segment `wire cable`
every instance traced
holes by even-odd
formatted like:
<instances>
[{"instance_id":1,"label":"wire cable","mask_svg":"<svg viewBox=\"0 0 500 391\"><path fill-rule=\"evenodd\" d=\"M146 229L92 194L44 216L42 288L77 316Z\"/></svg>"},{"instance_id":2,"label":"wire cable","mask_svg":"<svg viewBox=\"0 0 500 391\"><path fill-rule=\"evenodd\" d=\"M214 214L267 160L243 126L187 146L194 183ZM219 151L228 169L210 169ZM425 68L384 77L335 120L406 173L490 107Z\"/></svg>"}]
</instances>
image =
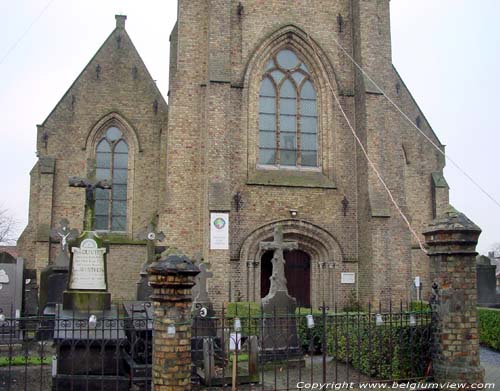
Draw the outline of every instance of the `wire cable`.
<instances>
[{"instance_id":1,"label":"wire cable","mask_svg":"<svg viewBox=\"0 0 500 391\"><path fill-rule=\"evenodd\" d=\"M343 108L341 103L328 77L327 76L326 80L330 90L350 130L362 151L369 164L375 173L380 182L386 191L392 203L406 224L409 230L419 244L420 249L426 254L428 253L421 239L411 224L406 216L397 203L391 191L387 185L372 159L371 159L356 132ZM309 35L307 34L308 39L317 59L318 63L323 67L320 57Z\"/></svg>"},{"instance_id":2,"label":"wire cable","mask_svg":"<svg viewBox=\"0 0 500 391\"><path fill-rule=\"evenodd\" d=\"M25 37L29 32L34 25L42 16L50 6L55 0L50 0L38 15L30 24L17 40L7 51L4 55L0 60L0 65L3 64L3 63L10 54L19 44Z\"/></svg>"},{"instance_id":3,"label":"wire cable","mask_svg":"<svg viewBox=\"0 0 500 391\"><path fill-rule=\"evenodd\" d=\"M500 208L500 202L498 201L467 173L457 162L444 152L440 146L439 146L417 126L389 96L385 92L370 76L355 60L339 42L332 36L331 38L342 51L352 62L380 92L403 117L433 146L456 168L472 183L484 194Z\"/></svg>"}]
</instances>

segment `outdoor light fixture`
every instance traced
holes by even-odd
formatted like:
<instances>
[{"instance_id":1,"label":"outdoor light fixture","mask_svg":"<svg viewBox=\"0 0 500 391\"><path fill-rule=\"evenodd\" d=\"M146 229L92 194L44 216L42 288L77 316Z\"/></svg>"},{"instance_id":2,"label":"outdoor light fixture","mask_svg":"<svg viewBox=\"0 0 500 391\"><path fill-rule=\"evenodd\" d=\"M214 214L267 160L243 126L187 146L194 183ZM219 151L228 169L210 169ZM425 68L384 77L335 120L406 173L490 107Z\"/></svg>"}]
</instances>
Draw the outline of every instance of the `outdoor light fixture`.
<instances>
[{"instance_id":1,"label":"outdoor light fixture","mask_svg":"<svg viewBox=\"0 0 500 391\"><path fill-rule=\"evenodd\" d=\"M175 325L168 325L167 328L167 335L172 336L174 336L176 333L176 329Z\"/></svg>"},{"instance_id":2,"label":"outdoor light fixture","mask_svg":"<svg viewBox=\"0 0 500 391\"><path fill-rule=\"evenodd\" d=\"M235 318L234 321L234 330L237 332L241 331L241 320L239 318Z\"/></svg>"},{"instance_id":3,"label":"outdoor light fixture","mask_svg":"<svg viewBox=\"0 0 500 391\"><path fill-rule=\"evenodd\" d=\"M384 322L383 318L381 314L376 314L376 318L375 322L377 326L380 326L384 324Z\"/></svg>"},{"instance_id":4,"label":"outdoor light fixture","mask_svg":"<svg viewBox=\"0 0 500 391\"><path fill-rule=\"evenodd\" d=\"M314 328L315 325L313 316L314 315L310 314L306 316L307 323L307 327L310 329Z\"/></svg>"},{"instance_id":5,"label":"outdoor light fixture","mask_svg":"<svg viewBox=\"0 0 500 391\"><path fill-rule=\"evenodd\" d=\"M298 214L298 210L294 209L290 209L289 211L290 215L292 218L296 218Z\"/></svg>"},{"instance_id":6,"label":"outdoor light fixture","mask_svg":"<svg viewBox=\"0 0 500 391\"><path fill-rule=\"evenodd\" d=\"M90 315L88 322L90 328L95 328L97 324L97 319L96 315L92 314L93 315Z\"/></svg>"}]
</instances>

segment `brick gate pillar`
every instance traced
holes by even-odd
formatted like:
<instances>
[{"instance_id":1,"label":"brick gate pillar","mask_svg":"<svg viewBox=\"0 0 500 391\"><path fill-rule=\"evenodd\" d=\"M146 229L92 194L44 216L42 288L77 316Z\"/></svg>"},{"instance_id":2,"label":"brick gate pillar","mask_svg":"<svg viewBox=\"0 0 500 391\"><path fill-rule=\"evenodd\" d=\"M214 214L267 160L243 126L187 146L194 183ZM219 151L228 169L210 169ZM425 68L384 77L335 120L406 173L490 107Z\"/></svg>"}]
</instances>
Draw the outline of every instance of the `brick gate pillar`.
<instances>
[{"instance_id":1,"label":"brick gate pillar","mask_svg":"<svg viewBox=\"0 0 500 391\"><path fill-rule=\"evenodd\" d=\"M195 284L194 279L200 270L187 257L180 255L170 255L165 259L152 265L147 269L150 283L153 289L151 299L154 303L153 348L152 376L153 386L153 391L172 391L191 390L191 305L192 301L191 290Z\"/></svg>"},{"instance_id":2,"label":"brick gate pillar","mask_svg":"<svg viewBox=\"0 0 500 391\"><path fill-rule=\"evenodd\" d=\"M438 217L429 225L424 234L429 250L431 279L433 291L431 302L435 315L433 319L435 326L433 361L433 369L435 380L439 382L465 382L469 384L483 382L485 370L481 368L479 358L479 343L476 304L477 306L476 272L476 246L481 230L463 214L450 207L444 214Z\"/></svg>"}]
</instances>

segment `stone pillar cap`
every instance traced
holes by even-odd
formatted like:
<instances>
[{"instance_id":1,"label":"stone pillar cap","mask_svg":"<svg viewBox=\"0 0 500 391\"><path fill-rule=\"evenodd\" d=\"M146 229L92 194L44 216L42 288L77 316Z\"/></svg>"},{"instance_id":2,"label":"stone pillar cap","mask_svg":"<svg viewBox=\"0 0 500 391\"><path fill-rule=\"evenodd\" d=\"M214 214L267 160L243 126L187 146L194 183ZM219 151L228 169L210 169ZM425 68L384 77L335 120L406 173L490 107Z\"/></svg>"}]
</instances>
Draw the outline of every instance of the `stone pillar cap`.
<instances>
[{"instance_id":1,"label":"stone pillar cap","mask_svg":"<svg viewBox=\"0 0 500 391\"><path fill-rule=\"evenodd\" d=\"M125 27L125 22L127 18L127 16L125 15L115 15L116 23L116 28L120 28L124 29Z\"/></svg>"},{"instance_id":2,"label":"stone pillar cap","mask_svg":"<svg viewBox=\"0 0 500 391\"><path fill-rule=\"evenodd\" d=\"M438 232L449 231L462 231L475 232L480 233L481 229L474 223L462 213L456 210L453 206L449 205L445 212L439 216L434 219L423 232L424 235L430 235Z\"/></svg>"},{"instance_id":3,"label":"stone pillar cap","mask_svg":"<svg viewBox=\"0 0 500 391\"><path fill-rule=\"evenodd\" d=\"M163 275L172 274L196 275L200 273L200 269L186 256L178 254L172 254L174 255L169 255L164 259L152 264L147 268L147 272L151 274Z\"/></svg>"}]
</instances>

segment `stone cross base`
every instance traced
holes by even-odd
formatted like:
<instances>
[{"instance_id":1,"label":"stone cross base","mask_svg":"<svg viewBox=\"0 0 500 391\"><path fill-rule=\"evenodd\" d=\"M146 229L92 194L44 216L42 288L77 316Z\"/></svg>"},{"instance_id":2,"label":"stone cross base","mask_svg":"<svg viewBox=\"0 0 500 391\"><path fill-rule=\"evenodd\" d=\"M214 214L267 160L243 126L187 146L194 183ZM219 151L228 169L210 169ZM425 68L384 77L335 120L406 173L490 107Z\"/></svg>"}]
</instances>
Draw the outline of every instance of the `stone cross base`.
<instances>
[{"instance_id":1,"label":"stone cross base","mask_svg":"<svg viewBox=\"0 0 500 391\"><path fill-rule=\"evenodd\" d=\"M101 311L110 310L111 306L111 294L108 292L84 291L73 290L63 292L63 310L71 310L83 312L90 311Z\"/></svg>"},{"instance_id":2,"label":"stone cross base","mask_svg":"<svg viewBox=\"0 0 500 391\"><path fill-rule=\"evenodd\" d=\"M278 291L273 294L266 296L262 301L263 308L262 335L260 361L280 361L289 358L298 358L302 357L302 353L297 333L297 328L295 314L296 306L296 300L288 295L287 291Z\"/></svg>"}]
</instances>

